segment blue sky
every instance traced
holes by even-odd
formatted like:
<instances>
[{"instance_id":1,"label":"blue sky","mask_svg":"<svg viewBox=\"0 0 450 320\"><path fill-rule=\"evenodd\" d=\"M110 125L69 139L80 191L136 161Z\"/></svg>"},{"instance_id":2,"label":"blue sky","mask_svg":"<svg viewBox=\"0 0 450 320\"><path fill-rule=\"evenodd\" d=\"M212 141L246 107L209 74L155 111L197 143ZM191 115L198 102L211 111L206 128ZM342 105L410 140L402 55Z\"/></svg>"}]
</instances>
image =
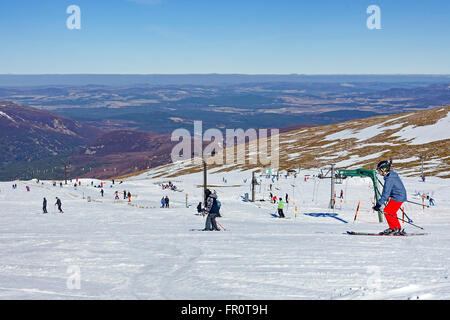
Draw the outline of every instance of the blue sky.
<instances>
[{"instance_id":1,"label":"blue sky","mask_svg":"<svg viewBox=\"0 0 450 320\"><path fill-rule=\"evenodd\" d=\"M1 0L0 5L0 37L2 45L0 52L0 73L31 74L99 73L104 74L182 74L187 73L308 74L450 74L450 0L411 1L403 0L317 0L313 1L295 0L260 1L248 0L68 0ZM369 16L365 10L373 3L381 8L381 30L369 30L365 24ZM81 30L69 30L66 25L68 6L75 4L81 8Z\"/></svg>"}]
</instances>

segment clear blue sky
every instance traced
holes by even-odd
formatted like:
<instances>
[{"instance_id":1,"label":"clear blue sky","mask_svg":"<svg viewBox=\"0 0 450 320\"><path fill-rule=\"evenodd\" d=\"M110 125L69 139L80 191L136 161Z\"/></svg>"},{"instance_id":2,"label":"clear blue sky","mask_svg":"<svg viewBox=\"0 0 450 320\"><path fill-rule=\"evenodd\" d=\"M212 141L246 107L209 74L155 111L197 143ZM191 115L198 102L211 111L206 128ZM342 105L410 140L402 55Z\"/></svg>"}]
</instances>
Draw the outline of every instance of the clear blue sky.
<instances>
[{"instance_id":1,"label":"clear blue sky","mask_svg":"<svg viewBox=\"0 0 450 320\"><path fill-rule=\"evenodd\" d=\"M0 73L32 74L73 73L132 74L156 74L211 73L282 74L298 73L307 74L450 74L450 0L444 0L314 0L189 0L0 0ZM74 4L81 8L81 30L70 30L66 27L67 7ZM366 25L368 5L377 4L381 10L381 30L369 30Z\"/></svg>"}]
</instances>

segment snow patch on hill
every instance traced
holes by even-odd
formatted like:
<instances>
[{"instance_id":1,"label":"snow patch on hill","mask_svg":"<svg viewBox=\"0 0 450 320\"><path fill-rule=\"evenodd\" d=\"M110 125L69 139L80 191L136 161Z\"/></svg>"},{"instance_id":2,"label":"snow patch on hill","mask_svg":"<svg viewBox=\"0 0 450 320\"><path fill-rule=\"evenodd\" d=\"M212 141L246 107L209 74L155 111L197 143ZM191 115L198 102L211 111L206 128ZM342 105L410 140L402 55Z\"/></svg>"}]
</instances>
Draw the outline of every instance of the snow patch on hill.
<instances>
[{"instance_id":1,"label":"snow patch on hill","mask_svg":"<svg viewBox=\"0 0 450 320\"><path fill-rule=\"evenodd\" d=\"M420 126L410 125L403 128L399 131L393 134L393 136L408 140L410 144L415 145L419 145L428 143L440 140L450 139L450 113L448 113L447 116L441 119L434 124L425 126Z\"/></svg>"},{"instance_id":2,"label":"snow patch on hill","mask_svg":"<svg viewBox=\"0 0 450 320\"><path fill-rule=\"evenodd\" d=\"M13 122L16 122L14 119L5 113L1 111L0 112L0 117L3 117Z\"/></svg>"}]
</instances>

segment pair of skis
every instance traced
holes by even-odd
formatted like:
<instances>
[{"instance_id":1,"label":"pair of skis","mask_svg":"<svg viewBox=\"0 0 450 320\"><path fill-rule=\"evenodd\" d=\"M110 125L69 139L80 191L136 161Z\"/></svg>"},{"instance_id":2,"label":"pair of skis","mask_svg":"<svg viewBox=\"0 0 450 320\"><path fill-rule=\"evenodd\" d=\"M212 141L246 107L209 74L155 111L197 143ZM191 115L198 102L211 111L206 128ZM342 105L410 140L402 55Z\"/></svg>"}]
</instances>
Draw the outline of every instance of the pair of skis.
<instances>
[{"instance_id":1,"label":"pair of skis","mask_svg":"<svg viewBox=\"0 0 450 320\"><path fill-rule=\"evenodd\" d=\"M403 237L416 236L427 235L427 233L407 233L402 235L388 234L388 235L376 233L366 232L362 232L348 231L344 234L350 235L363 236L378 236L383 237L381 236L394 237ZM202 229L189 229L189 231L205 231ZM230 230L225 230L223 229L219 231L228 231Z\"/></svg>"},{"instance_id":2,"label":"pair of skis","mask_svg":"<svg viewBox=\"0 0 450 320\"><path fill-rule=\"evenodd\" d=\"M351 235L370 236L382 236L397 237L414 236L427 235L427 233L407 233L402 235L388 234L387 235L383 234L366 232L361 232L347 231L347 233L345 234Z\"/></svg>"},{"instance_id":3,"label":"pair of skis","mask_svg":"<svg viewBox=\"0 0 450 320\"><path fill-rule=\"evenodd\" d=\"M189 231L196 231L211 232L215 232L216 230L207 230L202 229L198 228L192 228L194 229L189 229ZM221 230L217 230L217 231L231 231L227 229L219 229Z\"/></svg>"}]
</instances>

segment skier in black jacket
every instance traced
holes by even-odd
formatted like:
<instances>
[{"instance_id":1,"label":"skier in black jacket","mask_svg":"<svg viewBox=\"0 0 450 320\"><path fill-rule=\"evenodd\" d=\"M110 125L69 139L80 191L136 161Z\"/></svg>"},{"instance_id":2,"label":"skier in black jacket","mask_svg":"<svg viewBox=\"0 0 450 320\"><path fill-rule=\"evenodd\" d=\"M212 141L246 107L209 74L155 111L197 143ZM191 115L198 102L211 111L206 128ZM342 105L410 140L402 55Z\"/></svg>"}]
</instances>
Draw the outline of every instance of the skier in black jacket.
<instances>
[{"instance_id":1,"label":"skier in black jacket","mask_svg":"<svg viewBox=\"0 0 450 320\"><path fill-rule=\"evenodd\" d=\"M217 226L216 221L215 219L220 215L219 211L219 207L217 203L217 194L214 192L213 194L208 188L205 193L206 198L206 200L207 198L205 212L206 210L207 215L205 227L202 231L220 231L220 230Z\"/></svg>"},{"instance_id":2,"label":"skier in black jacket","mask_svg":"<svg viewBox=\"0 0 450 320\"><path fill-rule=\"evenodd\" d=\"M45 197L43 199L43 212L44 214L48 213L47 210L47 201Z\"/></svg>"},{"instance_id":3,"label":"skier in black jacket","mask_svg":"<svg viewBox=\"0 0 450 320\"><path fill-rule=\"evenodd\" d=\"M57 200L55 204L56 205L58 206L58 209L60 213L64 213L62 209L62 204L61 200L57 197L56 198Z\"/></svg>"}]
</instances>

